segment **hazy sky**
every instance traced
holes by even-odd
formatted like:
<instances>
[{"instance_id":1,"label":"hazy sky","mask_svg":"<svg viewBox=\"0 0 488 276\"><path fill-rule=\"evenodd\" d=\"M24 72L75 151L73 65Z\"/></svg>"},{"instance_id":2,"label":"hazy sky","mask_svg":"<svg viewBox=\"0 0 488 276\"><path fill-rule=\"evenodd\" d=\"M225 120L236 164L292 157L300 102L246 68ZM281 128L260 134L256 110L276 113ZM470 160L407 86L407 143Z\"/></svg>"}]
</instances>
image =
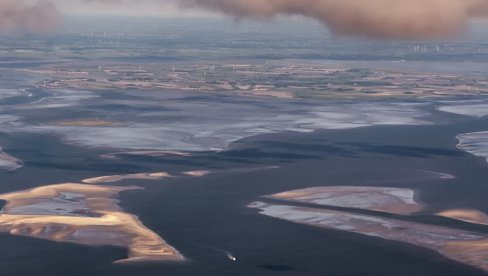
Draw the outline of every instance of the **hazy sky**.
<instances>
[{"instance_id":1,"label":"hazy sky","mask_svg":"<svg viewBox=\"0 0 488 276\"><path fill-rule=\"evenodd\" d=\"M51 0L63 13L74 14L88 14L105 15L103 14L111 15L115 14L128 15L148 15L153 16L157 15L166 16L190 16L195 15L195 11L183 11L178 6L174 0L95 0ZM200 15L207 14L207 12L198 11Z\"/></svg>"},{"instance_id":2,"label":"hazy sky","mask_svg":"<svg viewBox=\"0 0 488 276\"><path fill-rule=\"evenodd\" d=\"M119 14L177 16L186 15L209 15L224 14L234 17L264 20L283 15L296 15L311 18L321 22L333 32L340 35L351 35L366 36L376 38L422 38L426 39L451 36L462 32L469 21L474 18L484 17L488 15L488 0L0 0L0 29L7 30L43 30L51 28L58 20L56 14L71 13L95 14L100 15Z\"/></svg>"}]
</instances>

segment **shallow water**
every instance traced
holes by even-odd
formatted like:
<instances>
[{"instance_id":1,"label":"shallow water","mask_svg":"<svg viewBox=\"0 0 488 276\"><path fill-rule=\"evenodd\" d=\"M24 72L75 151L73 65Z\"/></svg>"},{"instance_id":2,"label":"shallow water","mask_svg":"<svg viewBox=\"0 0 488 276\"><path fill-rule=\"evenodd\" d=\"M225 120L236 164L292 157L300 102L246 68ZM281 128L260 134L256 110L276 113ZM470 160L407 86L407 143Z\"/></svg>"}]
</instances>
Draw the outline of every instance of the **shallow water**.
<instances>
[{"instance_id":1,"label":"shallow water","mask_svg":"<svg viewBox=\"0 0 488 276\"><path fill-rule=\"evenodd\" d=\"M317 275L332 274L361 275L365 273L377 275L439 275L448 273L458 275L485 275L480 271L454 262L432 251L401 243L376 239L344 232L317 229L264 217L246 206L264 195L295 189L318 186L359 185L412 188L419 192L421 201L428 205L429 211L413 220L487 232L486 228L429 216L430 211L464 207L488 211L485 198L488 173L485 164L475 157L456 148L455 135L459 132L474 131L483 128L486 122L481 119L465 123L435 126L388 126L347 130L320 131L315 133L288 133L256 136L234 143L229 151L201 153L191 156L165 156L161 157L127 156L120 159L103 159L98 156L111 151L106 149L90 149L62 144L56 136L42 135L10 134L2 139L11 153L26 161L26 166L20 170L0 176L3 184L0 188L2 192L13 191L45 184L79 180L97 176L165 170L174 174L185 171L207 168L222 171L199 178L179 178L156 181L127 180L122 183L142 185L146 190L126 192L122 196L120 205L127 211L137 215L150 228L171 244L191 261L184 264L153 264L130 266L117 266L110 263L119 258L124 250L83 247L60 243L50 243L2 234L3 246L0 250L0 265L17 275L26 275L33 269L51 275L61 275L74 270L74 275L132 275L136 273L159 275L163 272L173 275L269 275L275 273L290 275ZM453 174L457 179L426 178L424 174L419 177L419 169ZM247 170L264 165L280 167L269 170ZM237 262L230 261L224 251L236 256ZM19 255L25 265L14 265ZM61 260L64 266L56 267L51 265ZM43 254L31 247L43 247ZM82 258L69 257L87 255Z\"/></svg>"}]
</instances>

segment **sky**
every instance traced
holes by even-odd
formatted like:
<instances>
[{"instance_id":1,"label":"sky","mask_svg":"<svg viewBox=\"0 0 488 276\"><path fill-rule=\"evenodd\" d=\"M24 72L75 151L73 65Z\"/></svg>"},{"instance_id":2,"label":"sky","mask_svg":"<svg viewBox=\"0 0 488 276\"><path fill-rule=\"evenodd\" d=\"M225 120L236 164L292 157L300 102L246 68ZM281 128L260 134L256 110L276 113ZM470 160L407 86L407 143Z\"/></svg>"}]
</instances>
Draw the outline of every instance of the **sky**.
<instances>
[{"instance_id":1,"label":"sky","mask_svg":"<svg viewBox=\"0 0 488 276\"><path fill-rule=\"evenodd\" d=\"M301 16L319 21L327 28L337 35L360 36L381 39L433 39L454 36L464 32L469 21L479 18L484 18L488 16L488 0L0 0L0 30L7 31L47 31L58 26L63 14L124 15L151 16L157 15L164 16L210 16L225 15L237 18L247 18L257 20L267 20L279 16Z\"/></svg>"}]
</instances>

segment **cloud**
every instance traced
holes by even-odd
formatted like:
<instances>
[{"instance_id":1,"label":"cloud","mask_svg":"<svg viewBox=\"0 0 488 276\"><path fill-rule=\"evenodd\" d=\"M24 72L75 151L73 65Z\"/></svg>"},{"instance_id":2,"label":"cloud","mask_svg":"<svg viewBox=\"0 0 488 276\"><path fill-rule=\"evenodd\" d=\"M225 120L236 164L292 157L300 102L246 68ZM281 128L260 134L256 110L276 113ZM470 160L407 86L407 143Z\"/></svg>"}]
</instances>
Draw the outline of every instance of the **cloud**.
<instances>
[{"instance_id":1,"label":"cloud","mask_svg":"<svg viewBox=\"0 0 488 276\"><path fill-rule=\"evenodd\" d=\"M458 33L463 30L466 24L471 18L488 15L488 0L299 0L180 0L180 5L185 8L202 8L217 11L238 17L262 19L270 18L280 15L300 15L316 19L328 26L331 31L340 35L353 35L377 38L436 38L449 36Z\"/></svg>"},{"instance_id":2,"label":"cloud","mask_svg":"<svg viewBox=\"0 0 488 276\"><path fill-rule=\"evenodd\" d=\"M333 33L341 35L364 36L374 38L426 39L448 37L462 32L471 18L488 16L488 0L50 0L62 8L73 11L85 9L89 11L99 9L112 12L119 10L129 10L135 14L143 14L149 10L162 14L166 14L176 12L171 7L177 6L185 11L203 10L220 13L240 18L248 18L262 20L271 19L277 16L286 15L298 15L318 20L328 27ZM56 20L54 5L46 0L40 0L35 4L28 4L26 0L0 0L0 15L0 29L45 29L53 25Z\"/></svg>"},{"instance_id":3,"label":"cloud","mask_svg":"<svg viewBox=\"0 0 488 276\"><path fill-rule=\"evenodd\" d=\"M58 24L59 18L59 14L53 3L46 1L38 1L34 2L25 0L0 0L0 31L33 31L40 32L50 30Z\"/></svg>"}]
</instances>

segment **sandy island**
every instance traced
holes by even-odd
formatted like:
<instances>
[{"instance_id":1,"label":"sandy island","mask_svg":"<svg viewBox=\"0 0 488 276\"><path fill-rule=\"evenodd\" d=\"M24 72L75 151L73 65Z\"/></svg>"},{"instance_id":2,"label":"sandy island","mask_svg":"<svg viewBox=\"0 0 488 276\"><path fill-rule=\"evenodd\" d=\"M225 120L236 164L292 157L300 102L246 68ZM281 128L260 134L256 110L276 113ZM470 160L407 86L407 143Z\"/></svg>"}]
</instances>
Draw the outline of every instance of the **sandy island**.
<instances>
[{"instance_id":1,"label":"sandy island","mask_svg":"<svg viewBox=\"0 0 488 276\"><path fill-rule=\"evenodd\" d=\"M289 191L264 197L274 199L283 200L284 205L254 202L247 207L259 209L261 214L297 223L324 228L345 231L407 243L434 250L451 259L488 271L488 234L473 232L464 230L435 225L425 224L386 217L380 214L374 215L367 215L350 211L326 210L328 206L373 210L402 215L408 215L420 211L424 206L414 201L415 194L413 190L396 188L337 186L339 187L318 187ZM478 224L488 224L488 216L480 211L458 209L441 212L436 215ZM294 202L317 204L320 208L292 206Z\"/></svg>"},{"instance_id":2,"label":"sandy island","mask_svg":"<svg viewBox=\"0 0 488 276\"><path fill-rule=\"evenodd\" d=\"M94 246L103 245L109 245L127 248L128 258L116 262L147 261L181 261L185 258L175 249L167 244L155 233L143 225L137 216L122 212L118 205L117 195L123 191L138 189L137 187L111 187L79 184L75 183L67 183L56 185L46 186L23 191L0 195L0 199L7 201L0 215L0 231L7 232L11 234L51 240L61 242L68 242Z\"/></svg>"},{"instance_id":3,"label":"sandy island","mask_svg":"<svg viewBox=\"0 0 488 276\"><path fill-rule=\"evenodd\" d=\"M280 193L269 196L271 198L284 200L318 204L320 205L363 209L387 212L396 214L405 215L415 213L423 209L423 205L418 203L414 199L415 192L409 189L395 188L364 187L342 186L331 186L329 187L317 187L297 190Z\"/></svg>"},{"instance_id":4,"label":"sandy island","mask_svg":"<svg viewBox=\"0 0 488 276\"><path fill-rule=\"evenodd\" d=\"M292 206L267 204L262 202L254 202L247 207L259 209L261 214L297 223L323 228L346 231L391 240L403 242L434 250L451 259L457 261L488 271L488 237L486 234L470 232L457 229L386 218L375 216L364 215L347 212L330 211L322 209L306 208Z\"/></svg>"}]
</instances>

